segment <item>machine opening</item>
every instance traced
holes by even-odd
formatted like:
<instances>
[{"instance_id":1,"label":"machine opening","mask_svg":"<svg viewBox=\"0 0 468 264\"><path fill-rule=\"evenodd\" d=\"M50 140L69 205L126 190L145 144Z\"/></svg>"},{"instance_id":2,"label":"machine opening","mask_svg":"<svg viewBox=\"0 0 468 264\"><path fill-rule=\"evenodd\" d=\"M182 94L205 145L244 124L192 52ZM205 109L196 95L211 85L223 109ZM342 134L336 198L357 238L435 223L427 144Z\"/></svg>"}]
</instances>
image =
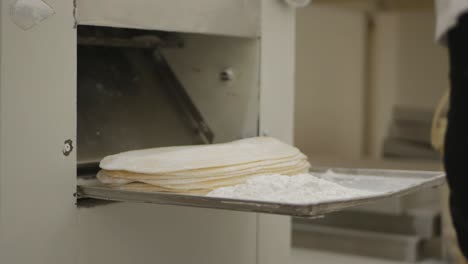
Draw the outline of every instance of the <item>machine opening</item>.
<instances>
[{"instance_id":1,"label":"machine opening","mask_svg":"<svg viewBox=\"0 0 468 264\"><path fill-rule=\"evenodd\" d=\"M254 136L258 133L258 47L256 39L240 38L130 29L89 26L78 26L77 113L77 153L78 175L91 175L98 170L98 163L104 156L130 150L156 147L213 143ZM245 67L245 72L236 70ZM243 67L239 63L249 65Z\"/></svg>"}]
</instances>

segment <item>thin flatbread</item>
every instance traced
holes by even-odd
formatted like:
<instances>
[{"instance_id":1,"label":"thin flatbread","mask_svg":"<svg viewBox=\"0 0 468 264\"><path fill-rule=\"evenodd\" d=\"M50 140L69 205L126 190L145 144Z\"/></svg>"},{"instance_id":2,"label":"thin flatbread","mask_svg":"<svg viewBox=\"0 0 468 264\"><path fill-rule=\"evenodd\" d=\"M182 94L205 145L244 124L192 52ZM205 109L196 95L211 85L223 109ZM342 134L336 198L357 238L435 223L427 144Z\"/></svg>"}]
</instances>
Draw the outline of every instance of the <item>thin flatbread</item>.
<instances>
[{"instance_id":1,"label":"thin flatbread","mask_svg":"<svg viewBox=\"0 0 468 264\"><path fill-rule=\"evenodd\" d=\"M239 176L230 177L217 179L211 179L198 181L184 180L176 179L172 181L168 180L161 181L155 180L134 180L116 179L111 177L107 178L106 171L100 171L98 174L98 179L102 182L107 184L116 185L121 185L137 183L144 183L166 189L181 190L206 189L211 189L228 186L239 184L244 182L248 179L255 176L259 175L270 174L279 173L277 172L267 172L246 174ZM302 173L307 172L309 168L308 164L305 164L301 167L297 167L286 170L282 170L280 173L284 175L293 175Z\"/></svg>"},{"instance_id":2,"label":"thin flatbread","mask_svg":"<svg viewBox=\"0 0 468 264\"><path fill-rule=\"evenodd\" d=\"M218 180L214 180L196 183L184 184L158 184L157 186L170 189L182 190L203 189L210 189L212 190L217 188L235 185L243 183L250 178L260 175L258 174L253 174L251 175L247 175L240 177L235 177L226 179ZM290 176L307 172L309 170L301 169L292 169L294 170L285 171L280 174L284 175L288 175ZM144 182L147 183L149 182Z\"/></svg>"},{"instance_id":3,"label":"thin flatbread","mask_svg":"<svg viewBox=\"0 0 468 264\"><path fill-rule=\"evenodd\" d=\"M109 177L113 177L125 179L172 179L176 178L181 179L186 179L214 177L222 177L239 175L255 171L268 170L279 170L302 165L309 162L304 158L301 157L293 160L269 161L263 161L255 163L242 164L233 166L216 168L181 171L175 173L153 174L147 174L124 171L112 171L104 170Z\"/></svg>"},{"instance_id":4,"label":"thin flatbread","mask_svg":"<svg viewBox=\"0 0 468 264\"><path fill-rule=\"evenodd\" d=\"M250 178L258 175L273 174L293 175L307 172L310 167L307 157L296 148L270 137L257 137L221 144L192 146L169 147L131 151L109 156L103 159L100 164L101 169L97 176L98 180L116 189L127 190L157 192L167 192L188 194L206 193L217 188L243 183Z\"/></svg>"},{"instance_id":5,"label":"thin flatbread","mask_svg":"<svg viewBox=\"0 0 468 264\"><path fill-rule=\"evenodd\" d=\"M113 171L124 171L147 174L160 174L180 171L230 166L235 165L268 160L282 159L298 155L301 152L296 148L273 138L267 137L255 137L222 144L176 147L150 149L130 151L106 157L101 161L100 166L103 169Z\"/></svg>"},{"instance_id":6,"label":"thin flatbread","mask_svg":"<svg viewBox=\"0 0 468 264\"><path fill-rule=\"evenodd\" d=\"M213 190L200 189L192 190L177 190L164 188L156 186L143 183L129 183L131 184L119 185L109 185L112 189L128 191L147 192L155 192L172 193L188 195L205 195L211 191Z\"/></svg>"},{"instance_id":7,"label":"thin flatbread","mask_svg":"<svg viewBox=\"0 0 468 264\"><path fill-rule=\"evenodd\" d=\"M147 177L147 175L142 175L145 177L133 177L129 178L125 177L119 177L119 172L115 172L102 170L98 173L98 179L102 182L108 184L124 184L137 181L145 182L162 183L186 183L201 182L209 180L217 180L221 179L237 177L241 177L245 175L253 175L276 174L281 174L288 171L298 169L303 169L307 171L310 167L308 161L300 161L293 166L289 166L280 168L270 168L254 169L233 174L228 174L216 176L198 177L176 177L162 178L154 176L152 177Z\"/></svg>"}]
</instances>

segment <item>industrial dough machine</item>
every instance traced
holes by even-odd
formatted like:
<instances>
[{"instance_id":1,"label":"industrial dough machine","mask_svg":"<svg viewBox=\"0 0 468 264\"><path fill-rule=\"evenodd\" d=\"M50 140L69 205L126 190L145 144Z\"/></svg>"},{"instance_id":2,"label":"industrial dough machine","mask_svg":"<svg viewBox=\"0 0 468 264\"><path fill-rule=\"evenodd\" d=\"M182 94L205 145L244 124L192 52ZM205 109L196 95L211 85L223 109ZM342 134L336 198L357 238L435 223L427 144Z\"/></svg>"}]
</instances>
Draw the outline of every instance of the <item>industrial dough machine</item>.
<instances>
[{"instance_id":1,"label":"industrial dough machine","mask_svg":"<svg viewBox=\"0 0 468 264\"><path fill-rule=\"evenodd\" d=\"M444 180L440 173L420 172L344 170L357 176L360 186L368 184L366 176L376 175L392 181L401 177L415 180L370 200L340 201L329 204L299 205L262 203L180 195L113 191L93 183L97 162L104 156L116 152L139 148L219 142L260 135L270 135L292 144L293 133L295 8L309 2L289 0L132 0L12 0L1 2L0 35L0 263L146 263L150 262L169 263L288 263L291 230L289 217L274 214L310 217L440 184Z\"/></svg>"}]
</instances>

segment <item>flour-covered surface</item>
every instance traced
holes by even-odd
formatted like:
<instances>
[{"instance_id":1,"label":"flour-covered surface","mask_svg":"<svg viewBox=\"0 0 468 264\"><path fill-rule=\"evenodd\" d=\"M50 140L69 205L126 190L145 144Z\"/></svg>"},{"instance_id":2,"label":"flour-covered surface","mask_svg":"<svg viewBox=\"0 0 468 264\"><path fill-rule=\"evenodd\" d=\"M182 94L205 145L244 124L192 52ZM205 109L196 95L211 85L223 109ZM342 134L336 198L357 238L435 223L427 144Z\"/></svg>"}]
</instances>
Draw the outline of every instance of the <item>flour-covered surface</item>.
<instances>
[{"instance_id":1,"label":"flour-covered surface","mask_svg":"<svg viewBox=\"0 0 468 264\"><path fill-rule=\"evenodd\" d=\"M309 173L292 176L288 176L277 174L257 176L247 180L246 183L240 184L234 186L218 188L206 195L212 197L227 198L245 200L263 201L293 204L305 204L347 200L374 196L378 194L375 190L365 190L343 186L335 182L321 178L325 176L331 178L338 175L330 171L324 174L315 174Z\"/></svg>"},{"instance_id":2,"label":"flour-covered surface","mask_svg":"<svg viewBox=\"0 0 468 264\"><path fill-rule=\"evenodd\" d=\"M379 201L383 199L409 194L424 189L436 187L445 182L445 177L442 172L360 169L336 169L328 170L314 167L310 174L292 176L270 175L262 176L258 178L250 179L248 183L256 185L263 183L263 191L259 192L260 188L242 187L238 186L214 190L209 196L203 195L189 195L163 192L126 190L113 189L94 180L88 183L80 182L77 189L78 201L78 206L86 206L86 202L94 199L80 199L84 198L92 198L102 200L164 204L179 206L186 206L250 212L277 214L301 217L313 217L342 210L351 207ZM278 179L271 182L271 176ZM240 192L246 196L240 197Z\"/></svg>"},{"instance_id":3,"label":"flour-covered surface","mask_svg":"<svg viewBox=\"0 0 468 264\"><path fill-rule=\"evenodd\" d=\"M331 181L343 186L350 188L362 190L367 190L379 194L392 193L421 184L424 179L417 177L411 177L411 175L407 175L406 177L390 177L384 173L379 173L359 174L359 171L345 173L338 170L336 171L329 170L325 173L317 173L316 175L325 180ZM407 174L411 174L411 172L406 172ZM421 172L412 172L416 174ZM398 171L393 172L397 173Z\"/></svg>"}]
</instances>

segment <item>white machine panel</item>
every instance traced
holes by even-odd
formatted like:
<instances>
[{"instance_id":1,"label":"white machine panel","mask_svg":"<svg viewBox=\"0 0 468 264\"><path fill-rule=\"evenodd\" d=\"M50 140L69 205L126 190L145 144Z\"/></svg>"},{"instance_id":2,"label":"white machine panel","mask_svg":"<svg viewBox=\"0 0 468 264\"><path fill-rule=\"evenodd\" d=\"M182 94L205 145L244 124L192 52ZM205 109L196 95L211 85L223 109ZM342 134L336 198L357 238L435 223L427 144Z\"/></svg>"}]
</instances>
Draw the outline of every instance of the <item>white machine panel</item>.
<instances>
[{"instance_id":1,"label":"white machine panel","mask_svg":"<svg viewBox=\"0 0 468 264\"><path fill-rule=\"evenodd\" d=\"M206 121L213 131L215 142L224 142L242 138L256 136L258 132L259 106L259 75L260 43L259 39L229 37L210 36L195 34L183 34L185 47L181 49L167 49L163 52L173 70L194 102L199 108ZM231 76L224 76L225 80L223 80L223 74Z\"/></svg>"},{"instance_id":2,"label":"white machine panel","mask_svg":"<svg viewBox=\"0 0 468 264\"><path fill-rule=\"evenodd\" d=\"M159 263L176 264L191 263L256 264L256 216L252 214L215 210L160 205L119 203L110 205L84 209L79 209L79 264L91 263L116 264L141 263Z\"/></svg>"},{"instance_id":3,"label":"white machine panel","mask_svg":"<svg viewBox=\"0 0 468 264\"><path fill-rule=\"evenodd\" d=\"M0 2L0 263L157 263L213 263L278 264L288 263L290 244L290 222L288 217L268 216L260 214L220 211L181 207L122 203L93 208L76 208L74 196L77 183L77 32L75 24L160 30L246 37L237 43L244 54L255 56L245 62L249 68L249 75L237 70L239 80L259 86L251 96L259 101L250 101L247 107L258 108L259 122L254 127L254 116L243 119L243 132L259 126L281 140L292 143L294 24L294 9L280 0L77 0L11 0ZM219 69L226 66L219 61ZM234 60L234 66L241 63Z\"/></svg>"},{"instance_id":4,"label":"white machine panel","mask_svg":"<svg viewBox=\"0 0 468 264\"><path fill-rule=\"evenodd\" d=\"M180 0L77 0L77 23L83 25L90 25L133 28L158 30L212 34L238 36L252 37L260 35L260 0L198 0L194 1Z\"/></svg>"}]
</instances>

